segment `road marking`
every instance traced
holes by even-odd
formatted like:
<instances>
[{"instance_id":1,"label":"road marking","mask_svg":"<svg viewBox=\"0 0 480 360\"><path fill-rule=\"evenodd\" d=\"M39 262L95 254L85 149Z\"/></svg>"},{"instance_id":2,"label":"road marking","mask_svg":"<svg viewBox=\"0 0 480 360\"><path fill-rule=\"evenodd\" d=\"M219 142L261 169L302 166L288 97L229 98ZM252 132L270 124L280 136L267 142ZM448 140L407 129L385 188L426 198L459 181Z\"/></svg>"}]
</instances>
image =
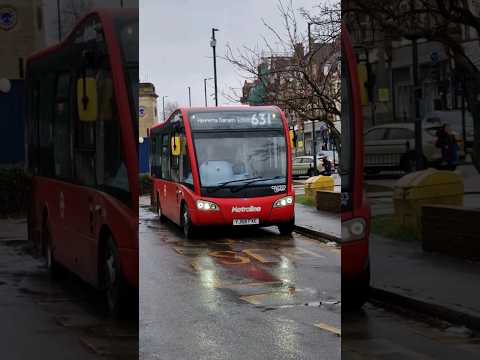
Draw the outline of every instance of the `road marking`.
<instances>
[{"instance_id":1,"label":"road marking","mask_svg":"<svg viewBox=\"0 0 480 360\"><path fill-rule=\"evenodd\" d=\"M280 281L271 281L269 282L262 282L242 283L231 283L221 284L220 283L219 288L238 289L254 287L269 287L267 286L278 287L284 285L284 282Z\"/></svg>"},{"instance_id":2,"label":"road marking","mask_svg":"<svg viewBox=\"0 0 480 360\"><path fill-rule=\"evenodd\" d=\"M241 251L256 260L262 263L276 263L280 262L280 260L278 256L274 250L264 249L246 249ZM259 253L264 253L266 252L271 254L266 254L266 255L271 258L269 259Z\"/></svg>"},{"instance_id":3,"label":"road marking","mask_svg":"<svg viewBox=\"0 0 480 360\"><path fill-rule=\"evenodd\" d=\"M231 251L214 251L207 254L210 256L219 259L220 262L227 265L234 265L245 264L250 263L250 259L247 257L239 255L237 252Z\"/></svg>"},{"instance_id":4,"label":"road marking","mask_svg":"<svg viewBox=\"0 0 480 360\"><path fill-rule=\"evenodd\" d=\"M325 323L317 323L319 324L314 324L314 326L326 331L330 332L340 337L341 337L341 330L333 326L329 325Z\"/></svg>"},{"instance_id":5,"label":"road marking","mask_svg":"<svg viewBox=\"0 0 480 360\"><path fill-rule=\"evenodd\" d=\"M299 247L295 247L297 248L286 248L280 249L281 252L288 257L288 256L295 257L302 257L306 255L309 255L318 258L326 258L325 256L309 250Z\"/></svg>"}]
</instances>

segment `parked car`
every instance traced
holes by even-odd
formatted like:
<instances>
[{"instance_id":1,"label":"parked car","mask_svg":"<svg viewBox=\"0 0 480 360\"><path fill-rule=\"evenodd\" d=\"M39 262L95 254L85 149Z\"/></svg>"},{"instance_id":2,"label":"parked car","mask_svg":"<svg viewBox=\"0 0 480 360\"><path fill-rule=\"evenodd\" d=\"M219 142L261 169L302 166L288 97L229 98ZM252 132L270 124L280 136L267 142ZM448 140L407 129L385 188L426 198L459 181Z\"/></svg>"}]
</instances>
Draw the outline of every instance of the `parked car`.
<instances>
[{"instance_id":1,"label":"parked car","mask_svg":"<svg viewBox=\"0 0 480 360\"><path fill-rule=\"evenodd\" d=\"M461 110L452 110L448 111L434 111L426 115L423 120L424 127L428 127L436 131L436 129L440 128L443 124L448 124L453 131L463 140L463 133L462 114ZM473 118L470 112L466 110L465 115L465 121L466 139L464 146L466 152L472 151L474 135Z\"/></svg>"},{"instance_id":2,"label":"parked car","mask_svg":"<svg viewBox=\"0 0 480 360\"><path fill-rule=\"evenodd\" d=\"M298 156L293 159L292 168L293 172L293 176L297 177L300 176L309 176L309 177L317 175L323 170L323 157L317 155L317 172L315 172L313 164L313 156Z\"/></svg>"},{"instance_id":3,"label":"parked car","mask_svg":"<svg viewBox=\"0 0 480 360\"><path fill-rule=\"evenodd\" d=\"M415 141L415 129L413 123L395 123L372 127L366 131L364 138L365 156L365 160L364 165L366 173L377 173L383 170L402 170L408 173L415 170L416 166ZM436 135L437 125L424 123L422 136L423 144L424 163L428 166L439 167L442 161L441 150L435 146L437 139ZM454 133L460 146L459 157L465 155L461 138L458 134Z\"/></svg>"}]
</instances>

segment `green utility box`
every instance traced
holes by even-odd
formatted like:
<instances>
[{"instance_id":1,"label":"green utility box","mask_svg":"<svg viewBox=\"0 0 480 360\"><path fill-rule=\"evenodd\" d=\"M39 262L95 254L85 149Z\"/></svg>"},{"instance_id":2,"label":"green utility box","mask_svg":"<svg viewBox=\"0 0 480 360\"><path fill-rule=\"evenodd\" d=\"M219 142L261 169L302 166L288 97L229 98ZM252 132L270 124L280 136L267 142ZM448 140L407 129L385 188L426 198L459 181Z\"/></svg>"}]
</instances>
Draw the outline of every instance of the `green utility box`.
<instances>
[{"instance_id":1,"label":"green utility box","mask_svg":"<svg viewBox=\"0 0 480 360\"><path fill-rule=\"evenodd\" d=\"M421 222L422 206L429 205L438 205L463 206L464 189L463 178L459 175L450 171L440 171L431 169L421 171L412 173L405 176L398 180L394 187L393 200L396 221L407 228L411 229L417 234L417 238L421 239Z\"/></svg>"}]
</instances>

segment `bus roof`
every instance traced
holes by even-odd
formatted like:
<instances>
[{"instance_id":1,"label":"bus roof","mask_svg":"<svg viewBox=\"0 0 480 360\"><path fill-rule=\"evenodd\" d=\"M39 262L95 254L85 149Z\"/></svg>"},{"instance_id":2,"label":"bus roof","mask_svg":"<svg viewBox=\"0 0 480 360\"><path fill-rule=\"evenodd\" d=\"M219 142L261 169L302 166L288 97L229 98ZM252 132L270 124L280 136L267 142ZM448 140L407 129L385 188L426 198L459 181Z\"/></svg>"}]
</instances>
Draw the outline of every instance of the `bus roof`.
<instances>
[{"instance_id":1,"label":"bus roof","mask_svg":"<svg viewBox=\"0 0 480 360\"><path fill-rule=\"evenodd\" d=\"M208 107L181 107L172 112L172 114L179 110L185 113L211 112L234 111L244 111L259 110L257 111L266 110L273 110L282 111L279 107L273 105L269 106L261 106L239 105L226 105L228 106ZM151 131L158 128L161 128L167 124L171 119L171 114L168 119L164 122L155 125L149 130Z\"/></svg>"},{"instance_id":2,"label":"bus roof","mask_svg":"<svg viewBox=\"0 0 480 360\"><path fill-rule=\"evenodd\" d=\"M123 16L127 17L134 16L139 13L136 9L132 8L100 8L91 11L85 15L79 20L68 34L61 42L40 50L31 54L27 59L27 63L37 59L42 58L61 49L65 46L70 43L72 37L77 28L80 26L92 16L99 16L101 23L107 19L111 19Z\"/></svg>"}]
</instances>

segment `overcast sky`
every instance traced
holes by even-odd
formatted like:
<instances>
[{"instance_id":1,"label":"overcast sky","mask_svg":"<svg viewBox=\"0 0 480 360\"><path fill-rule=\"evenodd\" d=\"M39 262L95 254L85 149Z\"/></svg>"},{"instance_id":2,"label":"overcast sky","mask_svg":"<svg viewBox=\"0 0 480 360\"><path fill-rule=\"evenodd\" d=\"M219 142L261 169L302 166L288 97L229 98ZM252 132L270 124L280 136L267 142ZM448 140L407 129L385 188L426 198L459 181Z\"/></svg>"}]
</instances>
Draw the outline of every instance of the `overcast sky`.
<instances>
[{"instance_id":1,"label":"overcast sky","mask_svg":"<svg viewBox=\"0 0 480 360\"><path fill-rule=\"evenodd\" d=\"M203 78L213 77L212 49L210 46L211 28L215 27L221 30L216 33L217 41L217 57L224 56L227 43L234 49L244 45L252 47L262 42L262 36L271 35L262 23L262 18L276 28L281 29L281 19L277 7L277 0L140 0L140 79L144 82L152 82L155 86L161 104L161 96L168 96L168 100L177 102L181 105L188 105L188 92L187 87L191 86L192 106L204 106ZM231 103L221 93L230 93L229 87L241 88L244 80L238 73L233 66L217 58L217 67L219 94L219 104ZM295 8L310 9L319 4L320 0L293 0ZM209 94L213 94L213 81L209 81ZM209 97L209 104L214 104L214 97ZM299 25L307 28L306 23L302 20Z\"/></svg>"}]
</instances>

